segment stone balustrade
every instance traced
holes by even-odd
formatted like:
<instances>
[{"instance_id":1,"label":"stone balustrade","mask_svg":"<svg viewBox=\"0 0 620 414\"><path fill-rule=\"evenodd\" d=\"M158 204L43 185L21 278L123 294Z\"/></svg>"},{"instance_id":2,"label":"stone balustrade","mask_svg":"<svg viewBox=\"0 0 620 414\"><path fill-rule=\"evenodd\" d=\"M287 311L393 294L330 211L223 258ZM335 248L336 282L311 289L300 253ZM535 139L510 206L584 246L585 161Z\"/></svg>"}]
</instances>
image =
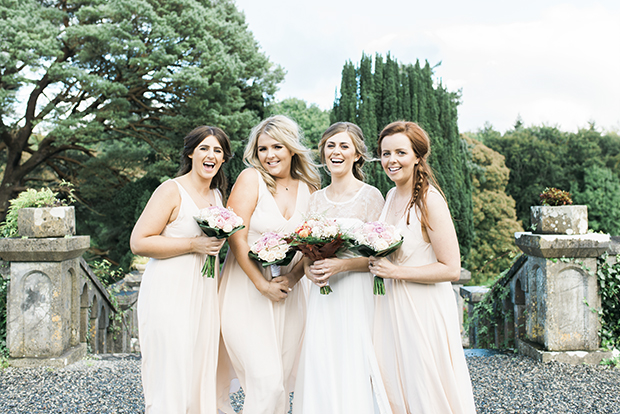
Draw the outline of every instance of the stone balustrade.
<instances>
[{"instance_id":1,"label":"stone balustrade","mask_svg":"<svg viewBox=\"0 0 620 414\"><path fill-rule=\"evenodd\" d=\"M583 229L584 212L580 209L572 219L559 219L557 215L553 217L555 221L542 217L536 217L553 234L522 232L515 234L515 243L525 254L520 257L509 271L494 284L493 289L509 289L508 295L502 295L503 299L491 304L494 319L481 321L474 318L473 306L479 299L480 287L461 288L461 294L469 304L471 346L477 347L477 331L486 325L485 330L493 330L494 340L491 345L497 347L507 344L518 349L520 353L528 355L541 361L557 361L575 363L597 363L604 358L609 358L612 354L600 350L600 324L596 311L601 305L596 274L599 257L607 251L610 255L608 260L615 261L615 255L620 253L620 238L602 234L587 233Z\"/></svg>"},{"instance_id":2,"label":"stone balustrade","mask_svg":"<svg viewBox=\"0 0 620 414\"><path fill-rule=\"evenodd\" d=\"M67 223L62 220L75 220L70 207L70 213L63 210L62 214L55 210L44 212L29 211L19 217L19 232L22 236L34 234L38 237L6 238L0 240L0 272L3 277L10 279L7 300L7 345L10 357L9 363L14 366L31 366L40 365L63 366L82 358L88 350L93 353L127 352L131 346L130 333L125 329L111 329L110 316L119 311L105 288L81 256L90 246L90 236L73 236L75 223ZM127 325L129 316L123 314L123 323ZM124 302L120 307L130 307Z\"/></svg>"}]
</instances>

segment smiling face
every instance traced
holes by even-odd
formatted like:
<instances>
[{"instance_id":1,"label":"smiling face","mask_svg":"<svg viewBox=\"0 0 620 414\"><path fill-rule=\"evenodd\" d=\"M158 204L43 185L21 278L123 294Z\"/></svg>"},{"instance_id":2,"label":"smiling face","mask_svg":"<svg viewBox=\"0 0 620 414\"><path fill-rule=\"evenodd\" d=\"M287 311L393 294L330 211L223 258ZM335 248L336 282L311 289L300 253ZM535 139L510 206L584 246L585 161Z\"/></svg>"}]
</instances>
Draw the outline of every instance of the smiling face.
<instances>
[{"instance_id":1,"label":"smiling face","mask_svg":"<svg viewBox=\"0 0 620 414\"><path fill-rule=\"evenodd\" d=\"M283 144L266 134L262 134L258 137L257 144L257 150L258 158L265 170L272 176L278 178L286 178L290 176L290 172L293 153Z\"/></svg>"},{"instance_id":2,"label":"smiling face","mask_svg":"<svg viewBox=\"0 0 620 414\"><path fill-rule=\"evenodd\" d=\"M340 132L327 139L324 144L323 155L326 165L333 177L334 176L343 176L348 174L352 174L353 168L353 164L359 159L361 155L357 153L355 146L351 138L347 132Z\"/></svg>"},{"instance_id":3,"label":"smiling face","mask_svg":"<svg viewBox=\"0 0 620 414\"><path fill-rule=\"evenodd\" d=\"M419 160L414 151L410 140L404 133L398 133L384 137L381 143L381 163L384 170L390 179L398 186L413 186L413 174L415 165L418 164Z\"/></svg>"},{"instance_id":4,"label":"smiling face","mask_svg":"<svg viewBox=\"0 0 620 414\"><path fill-rule=\"evenodd\" d=\"M192 161L192 170L199 174L202 177L206 179L211 179L216 175L224 161L224 152L218 140L215 136L210 135L200 142L189 157Z\"/></svg>"}]
</instances>

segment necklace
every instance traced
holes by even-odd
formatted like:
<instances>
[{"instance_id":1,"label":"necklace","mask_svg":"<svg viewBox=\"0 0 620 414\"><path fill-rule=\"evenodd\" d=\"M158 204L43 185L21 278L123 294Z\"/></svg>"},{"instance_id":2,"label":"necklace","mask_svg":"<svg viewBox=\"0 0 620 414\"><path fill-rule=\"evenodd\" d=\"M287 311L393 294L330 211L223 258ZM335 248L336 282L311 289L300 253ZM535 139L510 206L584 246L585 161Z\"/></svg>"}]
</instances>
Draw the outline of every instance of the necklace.
<instances>
[{"instance_id":1,"label":"necklace","mask_svg":"<svg viewBox=\"0 0 620 414\"><path fill-rule=\"evenodd\" d=\"M277 181L276 180L276 184L281 186L285 188L286 191L289 191L290 181L287 185L281 184Z\"/></svg>"},{"instance_id":2,"label":"necklace","mask_svg":"<svg viewBox=\"0 0 620 414\"><path fill-rule=\"evenodd\" d=\"M405 199L405 201L398 200L397 202L396 198L396 194L392 202L392 207L394 208L391 208L394 215L395 216L405 215L404 214L409 204L410 200L411 199Z\"/></svg>"},{"instance_id":3,"label":"necklace","mask_svg":"<svg viewBox=\"0 0 620 414\"><path fill-rule=\"evenodd\" d=\"M210 205L208 206L212 206L214 205L210 200L210 199L214 201L215 201L214 191L211 189L209 189L209 191L206 197L201 193L200 192L198 193L204 201L205 201Z\"/></svg>"}]
</instances>

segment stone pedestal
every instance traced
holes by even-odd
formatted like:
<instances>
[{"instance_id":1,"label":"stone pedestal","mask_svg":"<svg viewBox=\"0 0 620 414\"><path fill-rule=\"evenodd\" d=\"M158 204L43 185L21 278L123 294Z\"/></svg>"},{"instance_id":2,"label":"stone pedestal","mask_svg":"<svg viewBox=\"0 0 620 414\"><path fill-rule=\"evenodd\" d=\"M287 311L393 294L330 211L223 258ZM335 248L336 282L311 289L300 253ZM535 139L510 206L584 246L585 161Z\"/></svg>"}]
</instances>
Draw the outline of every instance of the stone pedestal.
<instances>
[{"instance_id":1,"label":"stone pedestal","mask_svg":"<svg viewBox=\"0 0 620 414\"><path fill-rule=\"evenodd\" d=\"M481 286L462 286L460 289L460 295L468 305L468 314L471 319L473 317L475 305L481 301L486 293L491 289ZM470 347L476 347L477 341L477 324L470 319L469 322L468 342Z\"/></svg>"},{"instance_id":2,"label":"stone pedestal","mask_svg":"<svg viewBox=\"0 0 620 414\"><path fill-rule=\"evenodd\" d=\"M528 340L535 344L540 344L545 351L593 351L599 348L599 340L598 331L600 327L597 314L593 309L600 309L600 301L596 273L598 257L609 248L610 235L591 234L577 235L537 235L530 233L515 233L515 239L517 246L530 256L518 278L519 286L523 291L525 299L525 332Z\"/></svg>"},{"instance_id":3,"label":"stone pedestal","mask_svg":"<svg viewBox=\"0 0 620 414\"><path fill-rule=\"evenodd\" d=\"M543 234L564 234L569 235L586 234L588 230L587 205L566 205L562 206L531 206L531 216L532 228L535 228L534 233Z\"/></svg>"},{"instance_id":4,"label":"stone pedestal","mask_svg":"<svg viewBox=\"0 0 620 414\"><path fill-rule=\"evenodd\" d=\"M86 236L75 236L61 239L48 238L42 239L0 239L0 259L10 261L10 283L7 304L7 343L11 358L59 358L75 347L80 348L79 324L80 304L77 288L80 262L79 258L90 245L90 238Z\"/></svg>"},{"instance_id":5,"label":"stone pedestal","mask_svg":"<svg viewBox=\"0 0 620 414\"><path fill-rule=\"evenodd\" d=\"M75 214L73 206L60 206L56 207L23 208L18 211L18 231L20 236L40 238L45 237L61 237L67 235L75 235Z\"/></svg>"},{"instance_id":6,"label":"stone pedestal","mask_svg":"<svg viewBox=\"0 0 620 414\"><path fill-rule=\"evenodd\" d=\"M455 282L452 282L452 287L455 297L457 303L457 307L459 320L459 324L462 334L463 332L463 314L465 302L463 297L460 294L460 290L463 286L471 281L471 272L465 268L461 268L461 271L459 280Z\"/></svg>"},{"instance_id":7,"label":"stone pedestal","mask_svg":"<svg viewBox=\"0 0 620 414\"><path fill-rule=\"evenodd\" d=\"M599 309L601 304L598 292L597 280L595 274L590 274L586 269L596 269L596 258L575 259L555 261L537 257L531 257L527 264L526 327L526 335L531 341L543 345L546 350L553 351L580 350L596 350L600 347L598 333L600 326L597 314L590 308Z\"/></svg>"}]
</instances>

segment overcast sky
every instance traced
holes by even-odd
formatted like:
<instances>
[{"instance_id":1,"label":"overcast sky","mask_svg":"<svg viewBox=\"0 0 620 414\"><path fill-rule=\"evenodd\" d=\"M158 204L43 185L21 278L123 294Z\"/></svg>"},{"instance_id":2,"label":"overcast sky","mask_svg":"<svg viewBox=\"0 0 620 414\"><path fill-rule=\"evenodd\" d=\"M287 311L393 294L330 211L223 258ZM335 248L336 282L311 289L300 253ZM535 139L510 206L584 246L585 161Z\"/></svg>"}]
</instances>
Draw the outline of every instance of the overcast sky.
<instances>
[{"instance_id":1,"label":"overcast sky","mask_svg":"<svg viewBox=\"0 0 620 414\"><path fill-rule=\"evenodd\" d=\"M519 1L484 0L420 1L404 0L316 0L308 1L262 0L236 0L237 7L245 12L249 28L271 61L282 66L288 72L275 98L297 97L326 109L331 108L343 65L348 60L358 63L363 52L374 55L377 51L385 57L388 51L402 63L414 63L416 59L427 60L433 66L441 62L434 72L451 91L462 89L462 104L459 108L459 127L461 131L475 131L488 122L501 131L511 128L519 114L526 126L543 124L557 126L566 131L575 131L593 121L602 129L620 131L620 0L586 1L523 0Z\"/></svg>"}]
</instances>

